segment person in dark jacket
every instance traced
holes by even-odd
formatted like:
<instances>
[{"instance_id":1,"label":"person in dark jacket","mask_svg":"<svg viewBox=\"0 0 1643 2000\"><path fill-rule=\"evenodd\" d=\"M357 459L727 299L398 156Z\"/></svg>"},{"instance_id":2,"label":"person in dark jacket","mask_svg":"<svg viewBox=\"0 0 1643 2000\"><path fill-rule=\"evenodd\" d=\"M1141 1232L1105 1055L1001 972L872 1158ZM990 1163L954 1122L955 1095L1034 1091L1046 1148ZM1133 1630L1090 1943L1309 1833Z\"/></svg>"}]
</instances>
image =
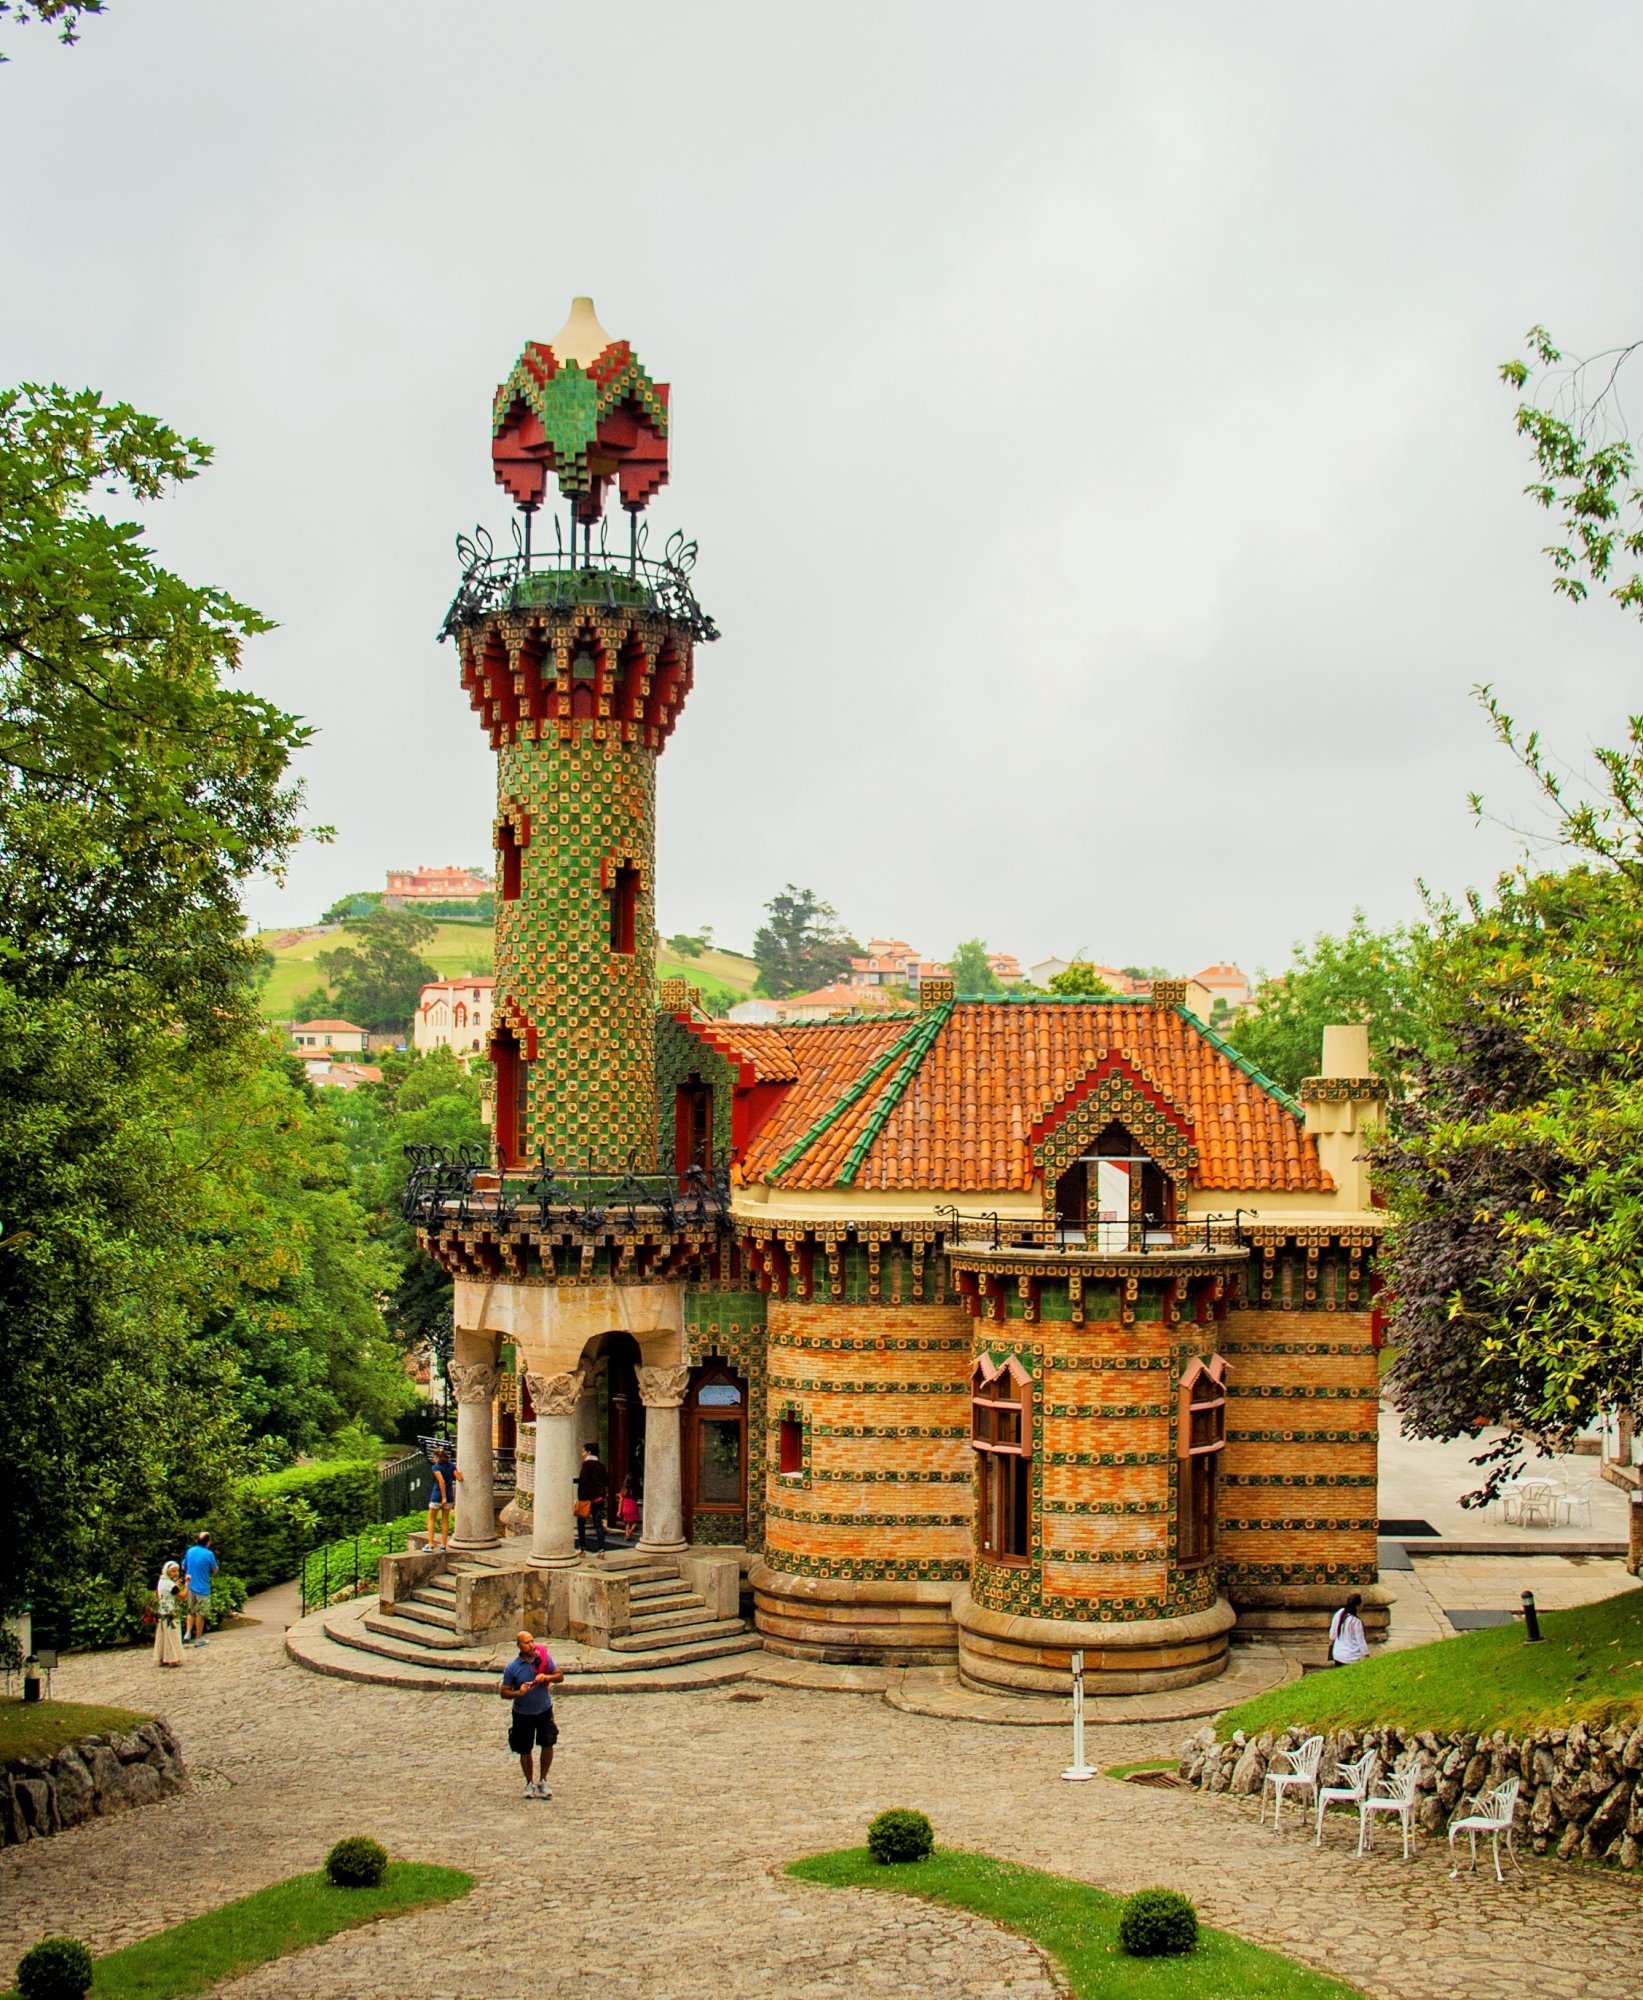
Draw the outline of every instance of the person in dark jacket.
<instances>
[{"instance_id":1,"label":"person in dark jacket","mask_svg":"<svg viewBox=\"0 0 1643 2000\"><path fill-rule=\"evenodd\" d=\"M577 1474L576 1534L578 1552L587 1552L591 1530L593 1551L602 1554L607 1550L605 1513L609 1488L608 1472L599 1457L597 1443L589 1442L583 1447L583 1459Z\"/></svg>"}]
</instances>

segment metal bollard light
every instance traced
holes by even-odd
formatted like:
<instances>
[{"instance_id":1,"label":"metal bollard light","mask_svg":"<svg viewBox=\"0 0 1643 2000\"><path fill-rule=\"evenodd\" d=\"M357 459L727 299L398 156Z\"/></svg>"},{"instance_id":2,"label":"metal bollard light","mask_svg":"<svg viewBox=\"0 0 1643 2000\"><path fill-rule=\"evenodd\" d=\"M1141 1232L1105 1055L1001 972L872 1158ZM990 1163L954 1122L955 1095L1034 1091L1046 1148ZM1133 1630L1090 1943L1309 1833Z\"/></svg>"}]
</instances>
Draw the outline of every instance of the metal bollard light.
<instances>
[{"instance_id":1,"label":"metal bollard light","mask_svg":"<svg viewBox=\"0 0 1643 2000\"><path fill-rule=\"evenodd\" d=\"M1071 1765L1060 1774L1063 1780L1077 1782L1092 1779L1097 1773L1085 1760L1084 1733L1083 1652L1077 1651L1070 1654L1072 1678L1073 1714L1073 1757Z\"/></svg>"},{"instance_id":2,"label":"metal bollard light","mask_svg":"<svg viewBox=\"0 0 1643 2000\"><path fill-rule=\"evenodd\" d=\"M1521 1594L1521 1599L1525 1624L1525 1644L1542 1641L1543 1635L1540 1629L1534 1595L1531 1590L1524 1590Z\"/></svg>"}]
</instances>

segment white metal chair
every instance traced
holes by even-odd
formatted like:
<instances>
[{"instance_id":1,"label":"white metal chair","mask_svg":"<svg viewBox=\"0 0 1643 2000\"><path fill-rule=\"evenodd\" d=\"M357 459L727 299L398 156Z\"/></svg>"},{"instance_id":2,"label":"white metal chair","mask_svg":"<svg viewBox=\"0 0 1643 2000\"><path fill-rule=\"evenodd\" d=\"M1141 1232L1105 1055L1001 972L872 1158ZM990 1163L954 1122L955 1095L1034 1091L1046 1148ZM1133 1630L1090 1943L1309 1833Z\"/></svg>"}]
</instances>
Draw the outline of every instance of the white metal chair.
<instances>
[{"instance_id":1,"label":"white metal chair","mask_svg":"<svg viewBox=\"0 0 1643 2000\"><path fill-rule=\"evenodd\" d=\"M1504 1881L1500 1863L1500 1840L1504 1833L1509 1858L1520 1874L1524 1873L1514 1848L1514 1816L1520 1785L1520 1779L1514 1775L1490 1790L1460 1802L1462 1810L1451 1820L1448 1833L1451 1856L1450 1878L1455 1879L1459 1872L1454 1853L1455 1836L1462 1831L1468 1835L1471 1851L1470 1872L1475 1873L1477 1865L1477 1838L1480 1833L1490 1834L1497 1881Z\"/></svg>"},{"instance_id":2,"label":"white metal chair","mask_svg":"<svg viewBox=\"0 0 1643 2000\"><path fill-rule=\"evenodd\" d=\"M1592 1496L1594 1481L1588 1480L1578 1485L1568 1487L1558 1499L1558 1506L1566 1523L1573 1526L1577 1511L1583 1511L1585 1525L1592 1525Z\"/></svg>"},{"instance_id":3,"label":"white metal chair","mask_svg":"<svg viewBox=\"0 0 1643 2000\"><path fill-rule=\"evenodd\" d=\"M1274 1828L1280 1825L1282 1800L1286 1790L1293 1789L1310 1793L1316 1798L1318 1772L1324 1744L1323 1735L1307 1738L1297 1749L1274 1751L1273 1767L1268 1770L1264 1778L1258 1822L1263 1819L1266 1789L1272 1787L1275 1795ZM1275 1768L1280 1757L1289 1768L1282 1770Z\"/></svg>"},{"instance_id":4,"label":"white metal chair","mask_svg":"<svg viewBox=\"0 0 1643 2000\"><path fill-rule=\"evenodd\" d=\"M1394 1814L1400 1818L1404 1859L1409 1860L1413 1836L1413 1819L1419 1763L1411 1758L1386 1777L1384 1790L1367 1794L1358 1804L1360 1823L1358 1853L1361 1857L1372 1844L1373 1815Z\"/></svg>"},{"instance_id":5,"label":"white metal chair","mask_svg":"<svg viewBox=\"0 0 1643 2000\"><path fill-rule=\"evenodd\" d=\"M1555 1526L1558 1496L1556 1486L1548 1479L1530 1479L1522 1482L1507 1504L1507 1520L1513 1519L1512 1498L1516 1504L1516 1520L1523 1526Z\"/></svg>"},{"instance_id":6,"label":"white metal chair","mask_svg":"<svg viewBox=\"0 0 1643 2000\"><path fill-rule=\"evenodd\" d=\"M1361 1804L1378 1768L1379 1761L1377 1753L1371 1750L1352 1763L1340 1765L1337 1772L1337 1783L1319 1788L1317 1795L1315 1845L1320 1845L1325 1812L1329 1803L1338 1801L1357 1806Z\"/></svg>"}]
</instances>

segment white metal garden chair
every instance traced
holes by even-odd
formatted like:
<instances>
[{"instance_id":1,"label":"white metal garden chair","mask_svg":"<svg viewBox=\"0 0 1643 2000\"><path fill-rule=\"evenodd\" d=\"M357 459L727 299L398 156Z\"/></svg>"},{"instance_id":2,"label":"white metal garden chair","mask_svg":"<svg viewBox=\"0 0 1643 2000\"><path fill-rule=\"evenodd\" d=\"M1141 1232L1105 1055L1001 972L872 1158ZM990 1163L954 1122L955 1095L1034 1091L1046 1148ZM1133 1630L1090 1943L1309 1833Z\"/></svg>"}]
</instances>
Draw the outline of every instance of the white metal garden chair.
<instances>
[{"instance_id":1,"label":"white metal garden chair","mask_svg":"<svg viewBox=\"0 0 1643 2000\"><path fill-rule=\"evenodd\" d=\"M1525 1526L1555 1526L1558 1496L1556 1488L1551 1481L1544 1479L1529 1479L1522 1482L1507 1499L1506 1518Z\"/></svg>"},{"instance_id":2,"label":"white metal garden chair","mask_svg":"<svg viewBox=\"0 0 1643 2000\"><path fill-rule=\"evenodd\" d=\"M1585 1525L1590 1526L1592 1522L1592 1495L1594 1482L1589 1480L1577 1485L1570 1486L1559 1496L1557 1504L1567 1525L1574 1525L1576 1511L1583 1511Z\"/></svg>"},{"instance_id":3,"label":"white metal garden chair","mask_svg":"<svg viewBox=\"0 0 1643 2000\"><path fill-rule=\"evenodd\" d=\"M1342 1802L1356 1807L1361 1804L1374 1778L1379 1762L1377 1753L1371 1750L1354 1762L1338 1766L1337 1783L1319 1788L1317 1796L1315 1845L1320 1845L1326 1807L1333 1802Z\"/></svg>"},{"instance_id":4,"label":"white metal garden chair","mask_svg":"<svg viewBox=\"0 0 1643 2000\"><path fill-rule=\"evenodd\" d=\"M1404 1860L1409 1859L1413 1837L1413 1819L1419 1763L1412 1758L1388 1775L1381 1791L1367 1793L1359 1802L1360 1825L1358 1853L1361 1857L1372 1845L1373 1818L1377 1814L1395 1814L1400 1820Z\"/></svg>"},{"instance_id":5,"label":"white metal garden chair","mask_svg":"<svg viewBox=\"0 0 1643 2000\"><path fill-rule=\"evenodd\" d=\"M1509 1858L1520 1874L1524 1873L1514 1848L1514 1820L1520 1780L1514 1775L1492 1789L1460 1802L1462 1810L1451 1820L1448 1833L1451 1856L1450 1878L1455 1879L1459 1872L1454 1853L1456 1834L1464 1832L1468 1835L1471 1852L1470 1872L1477 1872L1477 1836L1484 1832L1490 1835L1497 1881L1504 1881L1500 1860L1500 1841L1504 1833Z\"/></svg>"},{"instance_id":6,"label":"white metal garden chair","mask_svg":"<svg viewBox=\"0 0 1643 2000\"><path fill-rule=\"evenodd\" d=\"M1275 1796L1274 1827L1280 1826L1283 1795L1290 1789L1310 1793L1316 1799L1317 1777L1324 1744L1323 1735L1307 1738L1297 1749L1274 1751L1273 1768L1269 1768L1264 1779L1258 1821L1264 1818L1264 1807L1267 1788L1272 1788ZM1275 1767L1281 1758L1287 1767L1281 1770Z\"/></svg>"}]
</instances>

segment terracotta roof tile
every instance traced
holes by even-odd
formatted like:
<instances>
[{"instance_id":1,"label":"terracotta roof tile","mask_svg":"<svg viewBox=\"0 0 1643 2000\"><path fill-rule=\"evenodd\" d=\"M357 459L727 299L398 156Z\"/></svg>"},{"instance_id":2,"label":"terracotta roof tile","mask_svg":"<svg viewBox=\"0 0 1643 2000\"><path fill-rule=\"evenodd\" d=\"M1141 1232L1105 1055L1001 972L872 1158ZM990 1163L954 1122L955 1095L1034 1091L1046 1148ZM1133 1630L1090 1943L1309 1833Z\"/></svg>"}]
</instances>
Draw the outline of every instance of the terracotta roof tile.
<instances>
[{"instance_id":1,"label":"terracotta roof tile","mask_svg":"<svg viewBox=\"0 0 1643 2000\"><path fill-rule=\"evenodd\" d=\"M1280 1189L1318 1193L1332 1188L1300 1120L1278 1092L1252 1076L1220 1041L1182 1011L1159 1004L1099 1003L963 1003L952 1008L909 1077L901 1060L884 1061L900 1040L931 1024L869 1021L786 1026L778 1032L801 1072L785 1101L748 1147L743 1176L797 1189L836 1185L859 1139L868 1138L852 1182L865 1189L1024 1190L1032 1186L1031 1130L1110 1050L1141 1071L1190 1122L1199 1156L1194 1183L1206 1189ZM882 1069L848 1105L840 1101L882 1061Z\"/></svg>"}]
</instances>

